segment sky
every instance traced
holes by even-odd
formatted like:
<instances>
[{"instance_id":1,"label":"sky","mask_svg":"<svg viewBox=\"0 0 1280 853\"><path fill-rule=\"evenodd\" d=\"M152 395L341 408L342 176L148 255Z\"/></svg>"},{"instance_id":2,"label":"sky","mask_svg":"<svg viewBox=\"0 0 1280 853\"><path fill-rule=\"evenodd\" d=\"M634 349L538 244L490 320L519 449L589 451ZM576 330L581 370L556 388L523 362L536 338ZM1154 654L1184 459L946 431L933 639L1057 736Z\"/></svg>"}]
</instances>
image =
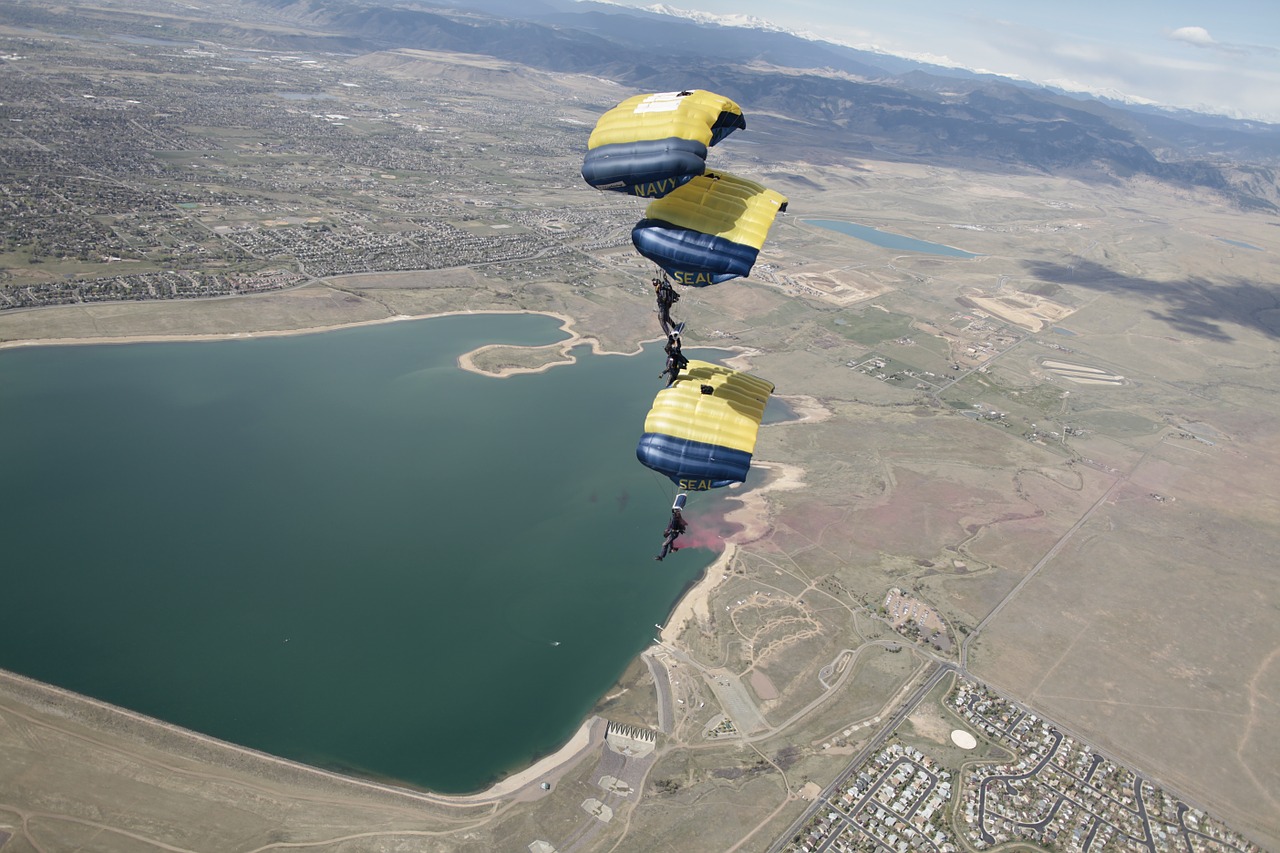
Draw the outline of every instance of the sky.
<instances>
[{"instance_id":1,"label":"sky","mask_svg":"<svg viewBox=\"0 0 1280 853\"><path fill-rule=\"evenodd\" d=\"M1247 119L1280 122L1280 2L1271 0L911 0L665 0L665 7L724 16L753 16L793 31L855 47L1026 79L1075 91L1084 91ZM622 5L650 8L655 0L618 0Z\"/></svg>"}]
</instances>

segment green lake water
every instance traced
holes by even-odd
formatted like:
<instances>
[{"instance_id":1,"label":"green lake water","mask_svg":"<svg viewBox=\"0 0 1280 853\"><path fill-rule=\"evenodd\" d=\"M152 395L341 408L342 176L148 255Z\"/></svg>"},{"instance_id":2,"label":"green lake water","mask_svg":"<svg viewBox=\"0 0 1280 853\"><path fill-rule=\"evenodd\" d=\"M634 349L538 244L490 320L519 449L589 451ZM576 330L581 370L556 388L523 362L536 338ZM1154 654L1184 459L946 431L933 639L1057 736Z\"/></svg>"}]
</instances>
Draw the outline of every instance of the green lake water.
<instances>
[{"instance_id":1,"label":"green lake water","mask_svg":"<svg viewBox=\"0 0 1280 853\"><path fill-rule=\"evenodd\" d=\"M302 336L229 341L31 348L0 352L0 513L4 534L5 617L0 620L0 666L224 739L282 756L451 793L471 792L561 746L665 619L681 592L716 555L710 548L688 548L661 564L654 562L675 487L637 462L634 452L664 357L655 345L639 357L595 356L578 347L576 365L500 380L458 370L456 356L486 343L543 344L564 338L555 321L536 315L484 315L408 322ZM699 495L690 503L695 541L714 547L723 530L723 497Z\"/></svg>"}]
</instances>

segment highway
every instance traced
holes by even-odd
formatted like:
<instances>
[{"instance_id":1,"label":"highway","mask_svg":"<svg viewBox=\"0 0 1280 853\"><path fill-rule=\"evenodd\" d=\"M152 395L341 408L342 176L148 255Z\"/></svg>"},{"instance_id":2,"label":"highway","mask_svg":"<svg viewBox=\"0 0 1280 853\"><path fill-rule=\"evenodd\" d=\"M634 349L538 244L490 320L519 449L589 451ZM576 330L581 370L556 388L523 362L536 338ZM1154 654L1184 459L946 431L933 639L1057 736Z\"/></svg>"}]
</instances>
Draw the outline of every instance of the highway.
<instances>
[{"instance_id":1,"label":"highway","mask_svg":"<svg viewBox=\"0 0 1280 853\"><path fill-rule=\"evenodd\" d=\"M876 734L851 760L800 816L770 846L769 853L780 853L791 840L821 808L828 807L828 800L845 784L848 777L882 747L885 741L928 694L947 674L955 672L957 668L951 663L935 662L933 670L884 723Z\"/></svg>"}]
</instances>

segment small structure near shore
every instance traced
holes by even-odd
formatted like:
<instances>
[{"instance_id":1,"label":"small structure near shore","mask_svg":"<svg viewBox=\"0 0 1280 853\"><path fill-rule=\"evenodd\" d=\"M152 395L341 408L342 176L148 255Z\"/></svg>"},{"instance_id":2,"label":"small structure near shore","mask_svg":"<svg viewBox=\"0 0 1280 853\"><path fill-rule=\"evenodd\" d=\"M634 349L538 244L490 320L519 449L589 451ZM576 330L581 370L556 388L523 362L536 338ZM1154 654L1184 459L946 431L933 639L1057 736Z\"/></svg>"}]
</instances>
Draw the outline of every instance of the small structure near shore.
<instances>
[{"instance_id":1,"label":"small structure near shore","mask_svg":"<svg viewBox=\"0 0 1280 853\"><path fill-rule=\"evenodd\" d=\"M610 721L607 726L605 738L608 748L619 754L629 757L642 757L650 754L654 751L656 744L656 733L650 730Z\"/></svg>"}]
</instances>

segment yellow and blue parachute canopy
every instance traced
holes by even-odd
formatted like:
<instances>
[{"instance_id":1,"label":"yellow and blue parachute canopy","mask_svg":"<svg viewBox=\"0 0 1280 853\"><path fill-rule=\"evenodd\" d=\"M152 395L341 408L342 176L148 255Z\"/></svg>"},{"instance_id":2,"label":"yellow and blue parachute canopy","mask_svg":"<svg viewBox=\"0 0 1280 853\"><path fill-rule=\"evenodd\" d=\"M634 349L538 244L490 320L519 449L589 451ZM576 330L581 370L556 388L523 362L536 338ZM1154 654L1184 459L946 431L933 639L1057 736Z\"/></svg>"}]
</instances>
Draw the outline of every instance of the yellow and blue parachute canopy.
<instances>
[{"instance_id":1,"label":"yellow and blue parachute canopy","mask_svg":"<svg viewBox=\"0 0 1280 853\"><path fill-rule=\"evenodd\" d=\"M728 98L703 90L636 95L608 111L600 118L588 141L588 150L581 169L584 180L597 189L618 191L645 197L660 197L704 172L707 149L737 129L745 128L745 119L739 106Z\"/></svg>"},{"instance_id":2,"label":"yellow and blue parachute canopy","mask_svg":"<svg viewBox=\"0 0 1280 853\"><path fill-rule=\"evenodd\" d=\"M698 287L749 274L777 214L786 210L788 201L786 197L755 182L726 173L709 171L664 197L649 203L644 218L632 230L633 243L639 253L663 268L675 282Z\"/></svg>"},{"instance_id":3,"label":"yellow and blue parachute canopy","mask_svg":"<svg viewBox=\"0 0 1280 853\"><path fill-rule=\"evenodd\" d=\"M646 466L667 476L683 491L706 490L744 481L750 465L758 431L768 399L774 388L772 383L749 374L706 362L692 359L671 386L659 392L645 421L644 432L637 447L637 458Z\"/></svg>"}]
</instances>

